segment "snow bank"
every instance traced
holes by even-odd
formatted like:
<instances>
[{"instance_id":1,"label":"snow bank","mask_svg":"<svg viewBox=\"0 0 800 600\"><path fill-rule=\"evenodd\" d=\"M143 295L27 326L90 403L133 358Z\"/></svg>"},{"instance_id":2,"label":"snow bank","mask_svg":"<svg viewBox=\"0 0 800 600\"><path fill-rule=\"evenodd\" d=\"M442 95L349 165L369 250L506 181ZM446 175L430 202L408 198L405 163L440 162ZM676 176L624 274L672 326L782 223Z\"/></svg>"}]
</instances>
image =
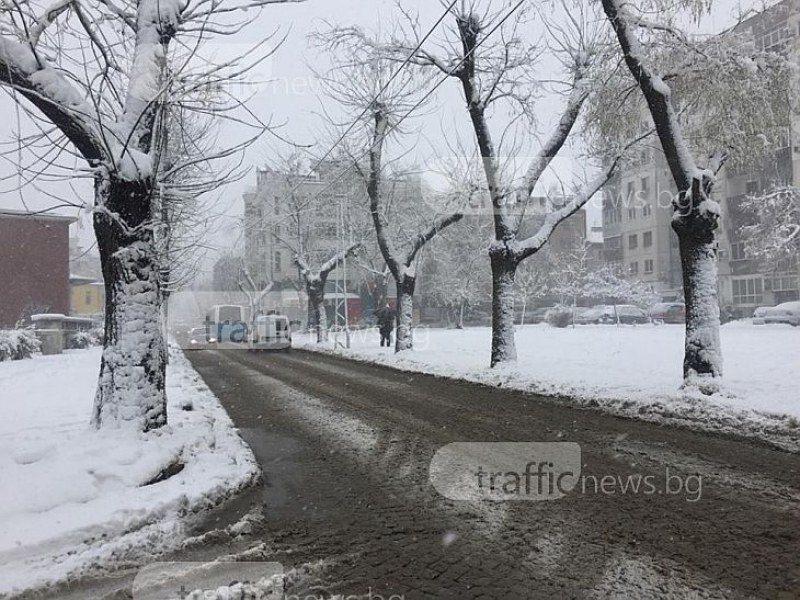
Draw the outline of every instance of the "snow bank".
<instances>
[{"instance_id":1,"label":"snow bank","mask_svg":"<svg viewBox=\"0 0 800 600\"><path fill-rule=\"evenodd\" d=\"M350 357L398 368L565 398L581 405L602 408L616 414L660 422L678 422L702 429L729 431L769 439L788 448L800 449L800 329L787 326L754 326L749 323L737 322L721 327L721 337L726 370L721 391L711 397L681 392L684 328L678 325L612 326L582 326L561 329L542 325L528 325L516 328L517 362L489 369L491 333L490 328L444 329L415 328L415 350L395 355L392 349L380 348L376 329L352 332L352 349L336 351ZM332 344L318 345L299 335L297 345L310 350L332 351Z\"/></svg>"},{"instance_id":2,"label":"snow bank","mask_svg":"<svg viewBox=\"0 0 800 600\"><path fill-rule=\"evenodd\" d=\"M171 362L168 368L169 426L143 435L119 430L95 431L88 426L96 384L101 348L95 348L0 365L0 409L5 418L0 421L0 558L0 595L43 586L105 567L170 550L180 544L190 520L250 484L260 475L255 459L234 428L223 408L177 348L171 348ZM167 467L182 464L184 469L163 481L148 484Z\"/></svg>"}]
</instances>

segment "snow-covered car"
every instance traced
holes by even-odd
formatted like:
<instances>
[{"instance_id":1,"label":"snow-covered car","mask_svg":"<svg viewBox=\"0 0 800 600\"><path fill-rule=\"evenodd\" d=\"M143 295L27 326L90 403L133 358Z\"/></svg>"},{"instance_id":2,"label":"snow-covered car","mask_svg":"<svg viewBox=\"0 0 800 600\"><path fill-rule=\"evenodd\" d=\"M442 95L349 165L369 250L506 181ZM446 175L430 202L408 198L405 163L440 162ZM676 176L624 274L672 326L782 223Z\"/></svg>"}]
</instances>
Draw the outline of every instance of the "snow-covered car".
<instances>
[{"instance_id":1,"label":"snow-covered car","mask_svg":"<svg viewBox=\"0 0 800 600\"><path fill-rule=\"evenodd\" d=\"M650 322L648 315L641 309L633 305L601 305L592 308L575 317L575 322L579 324L644 324Z\"/></svg>"},{"instance_id":2,"label":"snow-covered car","mask_svg":"<svg viewBox=\"0 0 800 600\"><path fill-rule=\"evenodd\" d=\"M214 337L208 335L208 331L204 326L199 328L194 328L189 331L187 337L187 342L185 346L186 350L197 350L209 348L209 344L216 342Z\"/></svg>"},{"instance_id":3,"label":"snow-covered car","mask_svg":"<svg viewBox=\"0 0 800 600\"><path fill-rule=\"evenodd\" d=\"M252 350L290 350L292 341L290 321L286 315L273 314L256 317L255 328L252 341Z\"/></svg>"},{"instance_id":4,"label":"snow-covered car","mask_svg":"<svg viewBox=\"0 0 800 600\"><path fill-rule=\"evenodd\" d=\"M576 324L591 324L612 323L616 322L613 306L599 305L575 314L574 320Z\"/></svg>"},{"instance_id":5,"label":"snow-covered car","mask_svg":"<svg viewBox=\"0 0 800 600\"><path fill-rule=\"evenodd\" d=\"M800 326L800 301L792 301L780 304L767 310L763 317L765 324L783 323L794 326Z\"/></svg>"},{"instance_id":6,"label":"snow-covered car","mask_svg":"<svg viewBox=\"0 0 800 600\"><path fill-rule=\"evenodd\" d=\"M765 321L764 318L768 311L775 307L767 306L763 306L761 307L757 307L754 311L752 319L752 323L755 325L764 325Z\"/></svg>"},{"instance_id":7,"label":"snow-covered car","mask_svg":"<svg viewBox=\"0 0 800 600\"><path fill-rule=\"evenodd\" d=\"M686 311L684 302L662 302L654 305L650 308L649 315L653 322L671 324L681 324L685 323Z\"/></svg>"}]
</instances>

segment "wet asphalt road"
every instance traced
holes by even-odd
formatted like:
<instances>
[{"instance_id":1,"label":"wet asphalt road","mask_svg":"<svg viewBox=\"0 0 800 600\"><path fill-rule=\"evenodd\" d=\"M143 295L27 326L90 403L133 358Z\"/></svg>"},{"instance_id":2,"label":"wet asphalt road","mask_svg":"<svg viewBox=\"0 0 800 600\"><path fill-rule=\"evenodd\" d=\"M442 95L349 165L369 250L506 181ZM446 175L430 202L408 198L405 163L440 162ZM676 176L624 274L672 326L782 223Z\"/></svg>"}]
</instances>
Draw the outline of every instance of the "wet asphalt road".
<instances>
[{"instance_id":1,"label":"wet asphalt road","mask_svg":"<svg viewBox=\"0 0 800 600\"><path fill-rule=\"evenodd\" d=\"M263 522L244 540L260 546L249 557L280 562L292 573L288 593L319 598L340 594L371 598L800 598L800 457L731 436L715 436L613 417L531 395L392 370L296 350L288 354L238 351L203 351L188 353L193 365L222 402L265 470L265 484L240 502L263 511ZM581 444L584 479L650 477L658 490L652 493L597 493L592 486L550 502L463 502L449 500L435 492L428 479L429 462L438 448L455 441L569 441ZM692 489L666 494L667 473Z\"/></svg>"}]
</instances>

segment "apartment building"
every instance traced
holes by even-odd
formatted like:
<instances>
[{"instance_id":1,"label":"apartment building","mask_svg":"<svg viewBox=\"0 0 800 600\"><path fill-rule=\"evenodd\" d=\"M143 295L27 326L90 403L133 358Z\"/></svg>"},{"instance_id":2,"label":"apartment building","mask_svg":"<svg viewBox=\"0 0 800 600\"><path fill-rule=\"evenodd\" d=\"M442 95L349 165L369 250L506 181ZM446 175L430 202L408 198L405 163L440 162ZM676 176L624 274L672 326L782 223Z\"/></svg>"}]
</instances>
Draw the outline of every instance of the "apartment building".
<instances>
[{"instance_id":1,"label":"apartment building","mask_svg":"<svg viewBox=\"0 0 800 600\"><path fill-rule=\"evenodd\" d=\"M649 284L666 300L682 298L682 282L677 237L671 228L672 207L670 202L676 190L657 140L652 147L642 149L638 158L619 172L603 191L603 244L605 261L616 266L620 273ZM794 118L775 154L760 165L744 170L724 169L719 175L714 197L721 205L722 215L719 239L720 304L739 316L749 316L757 306L770 305L799 298L797 257L782 264L764 264L748 256L741 228L751 218L740 207L745 196L761 193L776 184L800 186L800 120ZM790 52L800 57L800 0L783 1L741 23L736 29L751 34L761 49Z\"/></svg>"},{"instance_id":2,"label":"apartment building","mask_svg":"<svg viewBox=\"0 0 800 600\"><path fill-rule=\"evenodd\" d=\"M244 258L258 287L272 281L276 289L293 288L303 289L293 255L301 248L308 255L312 266L318 266L354 241L360 241L366 246L358 261L350 260L346 265L334 270L328 278L327 297L332 300L345 293L349 302L359 300L362 314L369 315L372 311L375 271L382 271L384 265L378 250L363 179L347 163L331 160L319 164L313 173L266 168L258 168L256 187L244 194ZM421 177L414 175L390 177L383 182L387 208L396 220L403 221L405 216L413 217L420 212L420 203L429 192ZM424 294L424 277L421 271L418 276L417 296ZM384 296L394 298L394 286L389 285Z\"/></svg>"},{"instance_id":3,"label":"apartment building","mask_svg":"<svg viewBox=\"0 0 800 600\"><path fill-rule=\"evenodd\" d=\"M675 187L662 154L654 148L644 148L636 161L623 170L604 188L603 203L603 245L605 262L615 267L619 274L641 281L649 285L666 300L682 297L681 271L677 237L671 227L672 207L671 201L675 193Z\"/></svg>"},{"instance_id":4,"label":"apartment building","mask_svg":"<svg viewBox=\"0 0 800 600\"><path fill-rule=\"evenodd\" d=\"M766 264L755 260L748 253L741 229L752 218L740 208L745 197L763 193L775 185L800 186L800 119L794 115L790 126L780 138L782 143L771 158L756 167L744 170L725 169L718 186L722 209L722 227L720 233L720 300L722 305L730 307L737 316L749 316L757 306L770 305L800 298L798 272L800 256L773 264ZM751 35L759 48L788 54L800 59L800 0L784 0L744 21L737 29Z\"/></svg>"}]
</instances>

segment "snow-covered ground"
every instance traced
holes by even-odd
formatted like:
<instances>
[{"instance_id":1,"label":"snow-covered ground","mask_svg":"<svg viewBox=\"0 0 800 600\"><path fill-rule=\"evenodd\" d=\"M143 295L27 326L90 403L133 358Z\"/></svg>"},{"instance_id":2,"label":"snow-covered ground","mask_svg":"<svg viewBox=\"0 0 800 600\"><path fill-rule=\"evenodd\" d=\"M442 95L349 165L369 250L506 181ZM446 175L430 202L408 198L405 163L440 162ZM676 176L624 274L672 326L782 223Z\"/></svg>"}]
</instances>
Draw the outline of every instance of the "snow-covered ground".
<instances>
[{"instance_id":1,"label":"snow-covered ground","mask_svg":"<svg viewBox=\"0 0 800 600\"><path fill-rule=\"evenodd\" d=\"M0 526L0 597L9 592L50 584L119 561L136 560L140 552L151 558L180 544L191 516L216 504L252 482L260 474L255 459L234 428L225 411L179 350L171 347L171 362L168 368L169 426L145 435L116 430L95 431L88 426L100 359L100 349L73 351L57 356L39 356L29 360L0 363ZM163 481L146 485L168 465L184 463L184 470Z\"/></svg>"},{"instance_id":2,"label":"snow-covered ground","mask_svg":"<svg viewBox=\"0 0 800 600\"><path fill-rule=\"evenodd\" d=\"M800 329L787 326L755 326L746 321L723 325L721 333L724 358L724 386L722 392L711 397L681 393L684 328L678 325L614 326L580 326L560 329L542 325L525 325L516 329L518 363L494 369L488 368L491 333L490 328L444 329L416 328L414 351L395 355L393 349L380 348L377 329L351 332L351 350L336 350L351 357L400 368L556 396L567 397L583 405L598 406L619 414L654 420L688 421L696 426L770 437L775 433L800 441ZM334 342L319 347L307 336L301 336L295 344L313 350L332 350Z\"/></svg>"}]
</instances>

